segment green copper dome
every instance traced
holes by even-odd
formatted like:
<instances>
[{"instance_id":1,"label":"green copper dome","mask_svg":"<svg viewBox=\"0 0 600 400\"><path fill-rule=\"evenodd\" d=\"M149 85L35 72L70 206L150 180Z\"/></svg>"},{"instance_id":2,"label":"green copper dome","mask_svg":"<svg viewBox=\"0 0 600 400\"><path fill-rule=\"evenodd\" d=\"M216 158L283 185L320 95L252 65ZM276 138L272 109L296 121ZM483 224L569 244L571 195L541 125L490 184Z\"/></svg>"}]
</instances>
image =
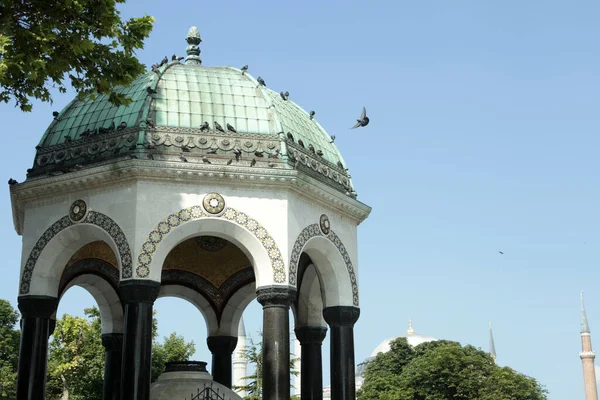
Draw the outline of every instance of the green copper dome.
<instances>
[{"instance_id":1,"label":"green copper dome","mask_svg":"<svg viewBox=\"0 0 600 400\"><path fill-rule=\"evenodd\" d=\"M334 181L352 192L350 184L344 185L339 177L348 178L344 161L329 135L309 113L287 98L261 84L246 71L231 67L206 67L201 65L198 46L201 41L196 29L192 28L188 34L187 58L183 64L179 60L165 61L136 79L130 87L119 90L133 100L128 106L113 106L104 94L87 101L74 100L62 110L48 128L39 144L36 163L29 174L50 172L52 164L64 165L63 160L78 159L79 155L65 149L80 141L98 141L103 137L111 137L110 143L100 143L97 150L86 148L79 151L86 158L77 160L79 165L85 165L98 157L96 153L103 152L101 159L106 159L110 151L116 155L134 151L138 154L156 143L179 145L170 137L166 138L158 133L172 136L181 133L192 135L190 141L201 148L199 134L211 140L210 136L230 135L233 143L240 136L236 143L244 143L244 136L265 142L247 148L258 152L275 150L285 159L295 159L294 155L302 157L302 163L328 178L335 176ZM229 148L221 146L211 153L225 156ZM259 147L270 140L279 144L266 148ZM216 123L225 131L218 131ZM60 148L65 148L64 155L60 153ZM207 121L208 127L202 127ZM189 138L182 138L180 143Z\"/></svg>"}]
</instances>

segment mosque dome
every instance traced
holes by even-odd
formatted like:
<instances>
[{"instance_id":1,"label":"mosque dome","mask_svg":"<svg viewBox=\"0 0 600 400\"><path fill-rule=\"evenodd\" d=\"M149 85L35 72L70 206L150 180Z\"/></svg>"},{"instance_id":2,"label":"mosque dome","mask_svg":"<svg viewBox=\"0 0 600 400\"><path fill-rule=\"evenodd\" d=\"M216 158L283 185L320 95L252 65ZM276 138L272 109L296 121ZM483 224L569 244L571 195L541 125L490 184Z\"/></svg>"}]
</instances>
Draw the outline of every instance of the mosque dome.
<instances>
[{"instance_id":1,"label":"mosque dome","mask_svg":"<svg viewBox=\"0 0 600 400\"><path fill-rule=\"evenodd\" d=\"M166 58L151 70L138 77L129 87L117 90L132 100L127 106L114 106L107 95L100 95L88 100L75 99L56 115L39 143L33 168L28 171L28 178L57 174L99 163L106 163L127 157L160 159L156 153L189 151L199 153L197 162L202 163L202 157L208 153L210 164L225 166L237 152L246 163L256 157L258 162L255 167L273 167L269 161L276 158L282 162L277 166L291 169L300 167L312 176L350 196L355 197L347 167L333 140L315 119L313 113L304 110L290 99L288 95L269 89L261 77L254 78L245 68L203 66L200 59L200 34L193 26L187 34L187 57L181 63L182 56L170 61Z\"/></svg>"},{"instance_id":2,"label":"mosque dome","mask_svg":"<svg viewBox=\"0 0 600 400\"><path fill-rule=\"evenodd\" d=\"M405 335L402 335L387 339L381 342L371 353L369 357L357 366L356 376L362 384L363 375L367 364L372 360L380 353L385 353L391 350L391 342L399 338L406 338L409 345L414 347L423 343L434 341L437 341L438 339L428 336L415 333L415 332L412 326L412 320L409 320L409 327Z\"/></svg>"}]
</instances>

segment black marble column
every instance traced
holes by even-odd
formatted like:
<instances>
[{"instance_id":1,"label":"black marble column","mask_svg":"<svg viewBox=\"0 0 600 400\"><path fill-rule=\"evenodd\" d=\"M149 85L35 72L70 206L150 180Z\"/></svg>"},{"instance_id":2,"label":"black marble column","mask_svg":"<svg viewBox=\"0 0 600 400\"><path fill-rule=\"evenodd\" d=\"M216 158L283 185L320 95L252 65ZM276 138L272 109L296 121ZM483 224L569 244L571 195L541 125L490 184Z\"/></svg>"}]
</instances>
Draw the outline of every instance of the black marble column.
<instances>
[{"instance_id":1,"label":"black marble column","mask_svg":"<svg viewBox=\"0 0 600 400\"><path fill-rule=\"evenodd\" d=\"M58 299L53 297L45 296L20 296L18 300L18 307L22 314L20 348L17 381L17 400L36 400L45 398L46 374L48 346L48 342L50 331L50 318L57 309Z\"/></svg>"},{"instance_id":2,"label":"black marble column","mask_svg":"<svg viewBox=\"0 0 600 400\"><path fill-rule=\"evenodd\" d=\"M323 400L322 350L321 352L322 344L327 332L327 328L319 326L306 326L295 329L296 336L301 345L301 386L300 390L301 394L301 400Z\"/></svg>"},{"instance_id":3,"label":"black marble column","mask_svg":"<svg viewBox=\"0 0 600 400\"><path fill-rule=\"evenodd\" d=\"M263 307L263 391L262 398L272 400L290 400L290 353L289 330L289 308L293 298L295 298L295 291L287 288L275 287L257 289L257 299Z\"/></svg>"},{"instance_id":4,"label":"black marble column","mask_svg":"<svg viewBox=\"0 0 600 400\"><path fill-rule=\"evenodd\" d=\"M360 314L359 308L348 306L337 306L335 307L328 307L323 310L323 314L325 321L329 324L331 331L330 357L331 383L331 400L355 400L355 376L354 353L353 327Z\"/></svg>"},{"instance_id":5,"label":"black marble column","mask_svg":"<svg viewBox=\"0 0 600 400\"><path fill-rule=\"evenodd\" d=\"M51 318L49 324L49 332L48 336L50 337L54 333L56 326L56 320L55 318Z\"/></svg>"},{"instance_id":6,"label":"black marble column","mask_svg":"<svg viewBox=\"0 0 600 400\"><path fill-rule=\"evenodd\" d=\"M119 290L121 299L124 305L124 328L121 373L121 399L128 400L149 400L149 392L151 380L152 319L153 303L159 294L160 283L148 280L129 280L121 282Z\"/></svg>"},{"instance_id":7,"label":"black marble column","mask_svg":"<svg viewBox=\"0 0 600 400\"><path fill-rule=\"evenodd\" d=\"M123 333L108 333L106 334L102 334L102 343L105 349L105 364L104 375L103 400L120 400L121 378L122 349Z\"/></svg>"},{"instance_id":8,"label":"black marble column","mask_svg":"<svg viewBox=\"0 0 600 400\"><path fill-rule=\"evenodd\" d=\"M229 388L232 388L232 354L237 344L238 338L229 336L212 336L207 338L207 345L212 354L212 374L213 380Z\"/></svg>"}]
</instances>

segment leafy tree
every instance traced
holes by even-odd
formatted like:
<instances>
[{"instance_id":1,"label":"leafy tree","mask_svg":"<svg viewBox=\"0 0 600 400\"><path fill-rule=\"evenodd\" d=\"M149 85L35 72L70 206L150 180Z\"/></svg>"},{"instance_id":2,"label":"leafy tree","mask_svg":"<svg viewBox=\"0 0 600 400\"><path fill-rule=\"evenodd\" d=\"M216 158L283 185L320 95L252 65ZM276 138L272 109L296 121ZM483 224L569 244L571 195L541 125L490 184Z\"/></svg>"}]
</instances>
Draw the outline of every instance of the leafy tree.
<instances>
[{"instance_id":1,"label":"leafy tree","mask_svg":"<svg viewBox=\"0 0 600 400\"><path fill-rule=\"evenodd\" d=\"M102 400L104 372L105 352L101 342L101 321L99 309L94 307L84 311L87 318L75 317L65 314L57 321L56 328L49 346L47 396L49 400ZM185 342L184 338L173 333L169 336L164 338L161 344L157 339L157 320L153 316L153 334L152 375L153 381L164 371L166 361L187 361L195 351L194 342Z\"/></svg>"},{"instance_id":2,"label":"leafy tree","mask_svg":"<svg viewBox=\"0 0 600 400\"><path fill-rule=\"evenodd\" d=\"M74 399L102 399L104 359L104 349L101 342L100 316L97 308L85 309L85 313L88 318L76 317L66 314L56 322L56 327L49 345L50 353L48 361L48 375L47 394L49 398Z\"/></svg>"},{"instance_id":3,"label":"leafy tree","mask_svg":"<svg viewBox=\"0 0 600 400\"><path fill-rule=\"evenodd\" d=\"M447 341L428 342L412 348L404 337L391 342L391 350L386 353L381 353L367 365L364 383L358 394L358 400L501 400L505 399L518 400L545 400L547 392L535 379L522 375L511 369L498 367L489 354L468 345L463 347L459 343Z\"/></svg>"},{"instance_id":4,"label":"leafy tree","mask_svg":"<svg viewBox=\"0 0 600 400\"><path fill-rule=\"evenodd\" d=\"M240 386L234 386L234 389L243 390L248 394L244 397L244 400L262 400L263 378L263 356L262 341L256 342L251 338L249 338L249 345L242 349L242 353L248 363L254 366L254 374L242 378L247 382L246 385ZM298 358L294 358L290 357L290 370L292 376L297 376L298 372L296 369ZM298 396L291 396L291 400L297 400ZM258 332L259 335L262 339L262 332Z\"/></svg>"},{"instance_id":5,"label":"leafy tree","mask_svg":"<svg viewBox=\"0 0 600 400\"><path fill-rule=\"evenodd\" d=\"M0 299L0 400L14 399L16 396L16 383L20 335L20 331L16 329L16 325L19 319L19 313L12 307L8 301Z\"/></svg>"},{"instance_id":6,"label":"leafy tree","mask_svg":"<svg viewBox=\"0 0 600 400\"><path fill-rule=\"evenodd\" d=\"M187 361L195 353L195 346L193 341L186 343L184 338L172 332L169 337L164 337L162 344L155 342L152 349L152 382L156 381L161 373L165 371L165 363L173 361Z\"/></svg>"},{"instance_id":7,"label":"leafy tree","mask_svg":"<svg viewBox=\"0 0 600 400\"><path fill-rule=\"evenodd\" d=\"M61 93L67 91L63 81L67 78L81 97L90 96L94 93L106 94L113 104L127 104L129 100L123 94L115 92L115 87L120 85L127 86L146 68L135 58L135 50L143 47L143 40L148 37L152 29L154 18L149 16L122 21L115 5L126 0L0 0L0 101L8 102L12 98L23 111L30 111L32 107L29 99L34 98L44 101L51 101L50 87L57 87Z\"/></svg>"}]
</instances>

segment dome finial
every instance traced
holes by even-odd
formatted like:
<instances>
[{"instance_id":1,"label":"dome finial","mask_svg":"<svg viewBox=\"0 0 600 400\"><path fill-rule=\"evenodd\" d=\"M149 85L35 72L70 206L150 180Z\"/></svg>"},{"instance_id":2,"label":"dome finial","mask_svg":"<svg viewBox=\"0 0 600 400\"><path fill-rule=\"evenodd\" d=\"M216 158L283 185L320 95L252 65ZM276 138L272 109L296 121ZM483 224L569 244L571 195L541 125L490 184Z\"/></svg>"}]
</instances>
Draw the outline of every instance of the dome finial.
<instances>
[{"instance_id":1,"label":"dome finial","mask_svg":"<svg viewBox=\"0 0 600 400\"><path fill-rule=\"evenodd\" d=\"M409 327L407 331L407 334L414 334L415 332L412 326L412 318L409 318Z\"/></svg>"},{"instance_id":2,"label":"dome finial","mask_svg":"<svg viewBox=\"0 0 600 400\"><path fill-rule=\"evenodd\" d=\"M201 52L198 45L202 42L198 28L193 25L189 30L187 35L186 40L188 44L186 51L187 55L185 63L192 65L201 65L201 60L199 56Z\"/></svg>"}]
</instances>

